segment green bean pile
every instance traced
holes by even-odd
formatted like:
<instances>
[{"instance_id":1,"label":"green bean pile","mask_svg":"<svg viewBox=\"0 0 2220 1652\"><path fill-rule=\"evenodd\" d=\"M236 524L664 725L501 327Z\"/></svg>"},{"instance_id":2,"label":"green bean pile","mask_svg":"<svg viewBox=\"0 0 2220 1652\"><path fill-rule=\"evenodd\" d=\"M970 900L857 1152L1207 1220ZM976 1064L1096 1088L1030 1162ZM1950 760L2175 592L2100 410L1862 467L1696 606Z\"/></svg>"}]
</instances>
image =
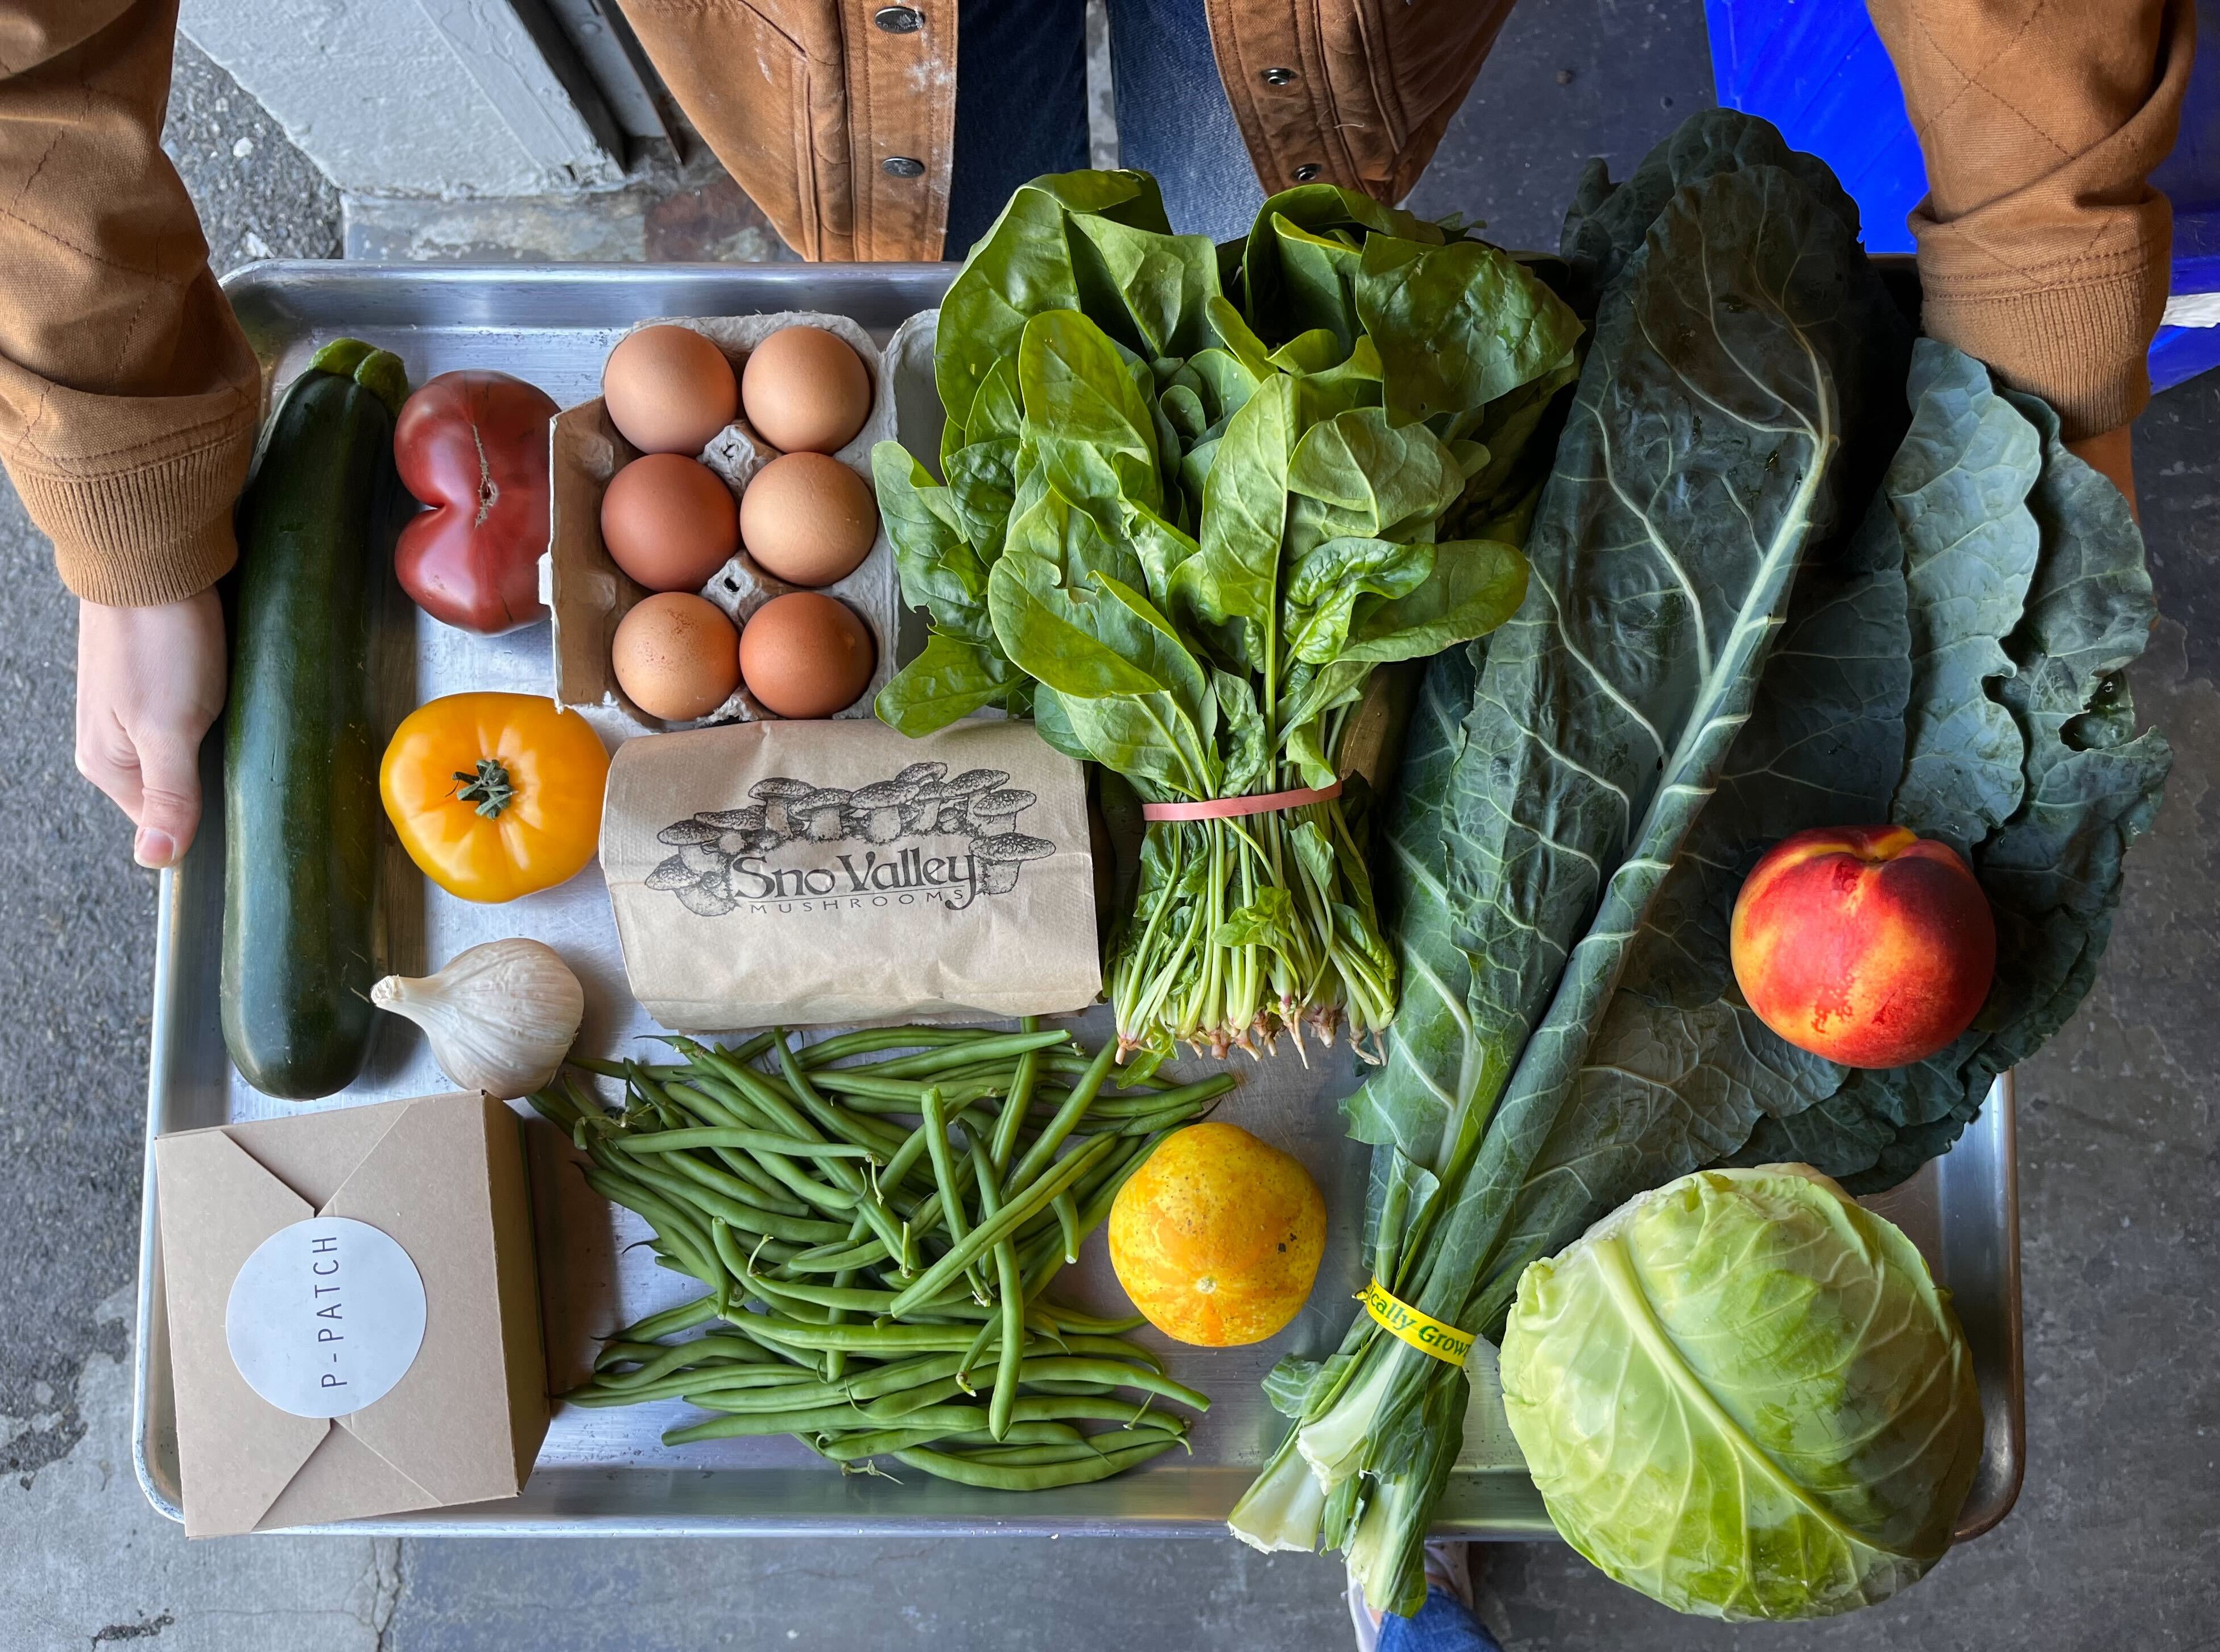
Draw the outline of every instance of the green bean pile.
<instances>
[{"instance_id":1,"label":"green bean pile","mask_svg":"<svg viewBox=\"0 0 2220 1652\"><path fill-rule=\"evenodd\" d=\"M1175 1086L1151 1077L1107 1090L1115 1044L1093 1054L1028 1020L1020 1032L918 1026L855 1032L798 1049L777 1029L726 1049L673 1038L677 1064L572 1061L572 1067L625 1083L623 1107L612 1112L571 1074L530 1100L588 1155L590 1186L646 1220L659 1264L703 1281L710 1294L618 1331L602 1349L592 1379L564 1397L578 1405L612 1406L678 1396L714 1415L664 1434L664 1443L792 1433L847 1472L885 1474L875 1458L971 1486L1026 1491L1100 1481L1185 1443L1188 1423L1156 1401L1207 1410L1207 1397L1168 1378L1154 1354L1122 1336L1143 1321L1094 1318L1052 1301L1045 1290L1159 1139L1210 1109L1232 1077Z\"/></svg>"}]
</instances>

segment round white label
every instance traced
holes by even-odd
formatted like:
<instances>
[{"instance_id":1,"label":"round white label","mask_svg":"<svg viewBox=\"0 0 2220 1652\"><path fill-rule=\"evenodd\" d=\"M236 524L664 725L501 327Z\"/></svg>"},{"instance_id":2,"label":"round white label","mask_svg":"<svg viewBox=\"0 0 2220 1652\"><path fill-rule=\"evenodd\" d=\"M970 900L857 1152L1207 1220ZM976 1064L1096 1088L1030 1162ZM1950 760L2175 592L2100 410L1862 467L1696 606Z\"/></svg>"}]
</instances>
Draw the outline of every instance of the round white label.
<instances>
[{"instance_id":1,"label":"round white label","mask_svg":"<svg viewBox=\"0 0 2220 1652\"><path fill-rule=\"evenodd\" d=\"M240 1374L259 1396L284 1411L303 1417L337 1418L361 1410L389 1393L410 1367L421 1344L427 1319L426 1295L419 1272L404 1249L384 1231L352 1218L317 1218L291 1225L271 1235L252 1254L235 1277L228 1302L225 1331L231 1356Z\"/></svg>"}]
</instances>

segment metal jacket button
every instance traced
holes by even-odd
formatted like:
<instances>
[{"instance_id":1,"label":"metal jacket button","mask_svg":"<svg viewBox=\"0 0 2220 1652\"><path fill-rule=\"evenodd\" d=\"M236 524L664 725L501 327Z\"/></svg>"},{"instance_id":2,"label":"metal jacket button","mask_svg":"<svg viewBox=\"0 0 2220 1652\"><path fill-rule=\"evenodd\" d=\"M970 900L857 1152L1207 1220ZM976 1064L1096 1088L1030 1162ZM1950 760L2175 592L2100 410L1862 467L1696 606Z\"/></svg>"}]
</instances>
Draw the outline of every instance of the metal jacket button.
<instances>
[{"instance_id":1,"label":"metal jacket button","mask_svg":"<svg viewBox=\"0 0 2220 1652\"><path fill-rule=\"evenodd\" d=\"M1266 84L1276 86L1285 84L1298 78L1297 71L1284 67L1271 67L1262 72L1262 78Z\"/></svg>"},{"instance_id":2,"label":"metal jacket button","mask_svg":"<svg viewBox=\"0 0 2220 1652\"><path fill-rule=\"evenodd\" d=\"M907 34L917 32L924 27L924 18L917 9L905 6L889 6L877 10L874 16L874 23L882 31L895 34Z\"/></svg>"},{"instance_id":3,"label":"metal jacket button","mask_svg":"<svg viewBox=\"0 0 2220 1652\"><path fill-rule=\"evenodd\" d=\"M914 178L923 175L926 170L925 163L919 159L904 156L895 156L884 159L882 164L882 170L889 176L903 178Z\"/></svg>"},{"instance_id":4,"label":"metal jacket button","mask_svg":"<svg viewBox=\"0 0 2220 1652\"><path fill-rule=\"evenodd\" d=\"M1319 177L1321 170L1319 165L1313 164L1304 164L1294 168L1293 177L1298 181L1306 183L1313 180ZM892 163L889 163L890 171L892 167Z\"/></svg>"}]
</instances>

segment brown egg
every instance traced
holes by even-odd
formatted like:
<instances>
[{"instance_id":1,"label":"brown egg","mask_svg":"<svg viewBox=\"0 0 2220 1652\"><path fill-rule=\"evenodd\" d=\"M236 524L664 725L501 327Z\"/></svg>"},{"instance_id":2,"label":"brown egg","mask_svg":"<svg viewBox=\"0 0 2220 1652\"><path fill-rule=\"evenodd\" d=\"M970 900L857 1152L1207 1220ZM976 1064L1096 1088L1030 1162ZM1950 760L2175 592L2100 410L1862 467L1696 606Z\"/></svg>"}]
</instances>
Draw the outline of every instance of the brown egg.
<instances>
[{"instance_id":1,"label":"brown egg","mask_svg":"<svg viewBox=\"0 0 2220 1652\"><path fill-rule=\"evenodd\" d=\"M714 341L689 327L664 324L639 328L619 342L605 364L602 383L606 408L620 433L642 452L699 453L719 431L735 421L739 391L731 363Z\"/></svg>"},{"instance_id":2,"label":"brown egg","mask_svg":"<svg viewBox=\"0 0 2220 1652\"><path fill-rule=\"evenodd\" d=\"M773 599L751 616L739 637L739 667L750 691L769 709L790 719L824 719L853 704L868 686L875 666L875 645L864 623L842 602L815 592L796 592Z\"/></svg>"},{"instance_id":3,"label":"brown egg","mask_svg":"<svg viewBox=\"0 0 2220 1652\"><path fill-rule=\"evenodd\" d=\"M673 452L645 455L620 470L604 495L600 519L604 544L619 567L638 583L653 591L697 590L735 553L739 541L738 515L733 493L721 478L695 460Z\"/></svg>"},{"instance_id":4,"label":"brown egg","mask_svg":"<svg viewBox=\"0 0 2220 1652\"><path fill-rule=\"evenodd\" d=\"M870 489L855 471L838 459L814 452L796 452L775 458L750 482L739 504L739 532L751 557L765 572L792 583L814 587L826 586L851 574L870 552L878 529L878 514Z\"/></svg>"},{"instance_id":5,"label":"brown egg","mask_svg":"<svg viewBox=\"0 0 2220 1652\"><path fill-rule=\"evenodd\" d=\"M845 341L822 328L795 325L767 336L749 355L741 377L741 399L747 421L764 440L783 452L832 452L856 437L870 414L872 398L871 384L863 360Z\"/></svg>"},{"instance_id":6,"label":"brown egg","mask_svg":"<svg viewBox=\"0 0 2220 1652\"><path fill-rule=\"evenodd\" d=\"M639 709L654 717L674 721L690 720L708 714L731 696L739 682L737 631L724 613L702 597L687 594L668 593L648 596L628 611L619 624L613 642L612 664L620 687Z\"/></svg>"}]
</instances>

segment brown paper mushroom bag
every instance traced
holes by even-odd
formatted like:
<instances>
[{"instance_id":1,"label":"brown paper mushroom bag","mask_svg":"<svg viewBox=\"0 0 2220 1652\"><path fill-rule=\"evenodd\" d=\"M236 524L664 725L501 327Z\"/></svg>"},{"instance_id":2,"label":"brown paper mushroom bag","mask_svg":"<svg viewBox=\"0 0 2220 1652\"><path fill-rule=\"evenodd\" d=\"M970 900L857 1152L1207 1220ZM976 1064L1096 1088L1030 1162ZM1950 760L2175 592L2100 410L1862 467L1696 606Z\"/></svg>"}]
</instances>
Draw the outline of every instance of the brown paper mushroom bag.
<instances>
[{"instance_id":1,"label":"brown paper mushroom bag","mask_svg":"<svg viewBox=\"0 0 2220 1652\"><path fill-rule=\"evenodd\" d=\"M652 1017L673 1029L714 1032L767 1025L868 1022L974 1012L1001 1017L1074 1011L1094 1001L1101 985L1088 823L1081 765L1050 748L1026 722L968 721L921 740L864 720L761 722L631 739L619 749L609 774L600 851L632 991Z\"/></svg>"}]
</instances>

